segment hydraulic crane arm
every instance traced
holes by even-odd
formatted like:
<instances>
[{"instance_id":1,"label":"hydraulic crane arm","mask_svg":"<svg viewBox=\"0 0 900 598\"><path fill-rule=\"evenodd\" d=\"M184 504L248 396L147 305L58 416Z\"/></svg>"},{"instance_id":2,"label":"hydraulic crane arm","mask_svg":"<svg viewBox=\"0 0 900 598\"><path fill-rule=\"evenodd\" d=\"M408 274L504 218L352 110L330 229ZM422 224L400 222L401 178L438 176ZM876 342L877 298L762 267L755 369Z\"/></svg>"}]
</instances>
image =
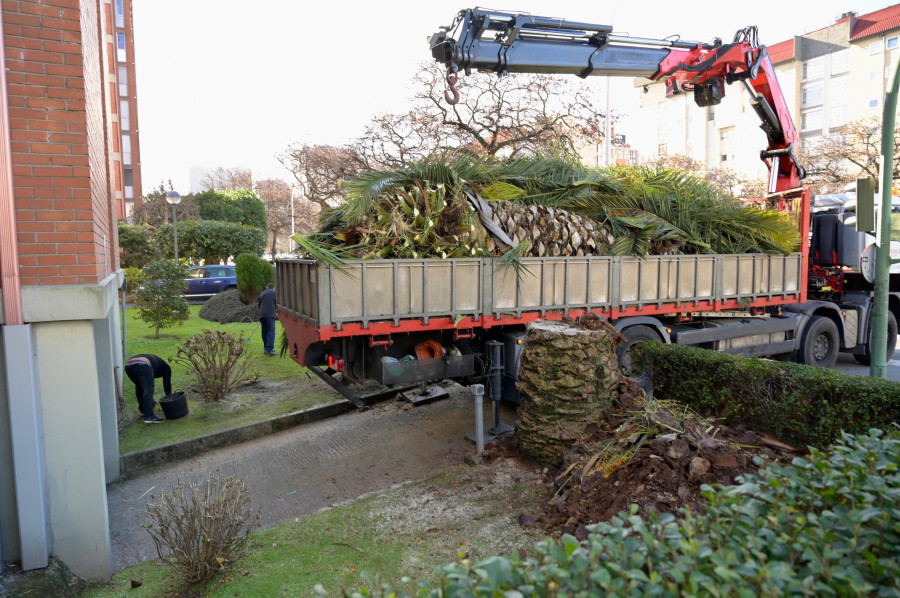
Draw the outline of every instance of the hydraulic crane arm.
<instances>
[{"instance_id":1,"label":"hydraulic crane arm","mask_svg":"<svg viewBox=\"0 0 900 598\"><path fill-rule=\"evenodd\" d=\"M668 90L693 92L696 103L701 107L718 104L725 95L725 84L740 81L745 85L768 140L768 147L760 154L770 170L769 192L784 191L797 187L805 174L794 155L797 134L765 46L758 45L755 26L738 31L732 43L724 44L718 38L709 44L675 39L656 40L612 34L612 26L568 21L561 19L480 9L461 10L451 26L443 28L432 36L430 43L433 57L447 66L448 102L455 103L460 98L455 86L458 69L462 68L468 74L473 69L499 73L533 73L643 77L655 81L664 80Z\"/></svg>"}]
</instances>

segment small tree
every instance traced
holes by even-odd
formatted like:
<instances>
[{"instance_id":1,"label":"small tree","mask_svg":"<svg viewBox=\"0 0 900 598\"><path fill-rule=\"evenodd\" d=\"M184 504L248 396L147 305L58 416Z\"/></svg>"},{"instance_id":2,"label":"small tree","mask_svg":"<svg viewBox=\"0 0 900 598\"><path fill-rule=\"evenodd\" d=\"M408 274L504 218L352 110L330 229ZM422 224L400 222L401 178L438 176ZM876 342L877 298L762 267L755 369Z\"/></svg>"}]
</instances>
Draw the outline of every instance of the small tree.
<instances>
[{"instance_id":1,"label":"small tree","mask_svg":"<svg viewBox=\"0 0 900 598\"><path fill-rule=\"evenodd\" d=\"M236 269L237 286L247 304L251 304L265 288L267 284L275 282L275 271L271 264L263 259L251 254L242 254L235 259Z\"/></svg>"},{"instance_id":2,"label":"small tree","mask_svg":"<svg viewBox=\"0 0 900 598\"><path fill-rule=\"evenodd\" d=\"M147 280L135 290L134 300L140 311L140 317L144 321L155 325L155 338L159 339L159 332L160 328L172 327L175 323L189 319L189 306L182 296L187 287L184 281L185 272L182 267L177 264L172 260L161 260L146 267L144 271Z\"/></svg>"}]
</instances>

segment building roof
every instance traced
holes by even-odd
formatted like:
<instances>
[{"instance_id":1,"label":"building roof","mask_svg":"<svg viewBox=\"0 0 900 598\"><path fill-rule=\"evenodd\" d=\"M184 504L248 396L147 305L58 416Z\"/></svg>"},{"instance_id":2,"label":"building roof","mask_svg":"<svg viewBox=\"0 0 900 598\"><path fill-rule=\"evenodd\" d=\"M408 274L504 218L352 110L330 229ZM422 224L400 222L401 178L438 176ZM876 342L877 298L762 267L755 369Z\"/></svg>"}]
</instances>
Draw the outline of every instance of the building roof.
<instances>
[{"instance_id":1,"label":"building roof","mask_svg":"<svg viewBox=\"0 0 900 598\"><path fill-rule=\"evenodd\" d=\"M772 45L767 46L768 52L773 64L777 64L783 62L793 59L794 55L794 38Z\"/></svg>"},{"instance_id":2,"label":"building roof","mask_svg":"<svg viewBox=\"0 0 900 598\"><path fill-rule=\"evenodd\" d=\"M850 37L850 41L854 41L889 31L900 29L900 4L898 4L854 18L853 27ZM767 46L773 65L791 60L795 57L794 38ZM851 17L847 16L837 20L829 27L848 22Z\"/></svg>"},{"instance_id":3,"label":"building roof","mask_svg":"<svg viewBox=\"0 0 900 598\"><path fill-rule=\"evenodd\" d=\"M853 41L870 36L900 28L900 3L892 6L857 17L853 25L853 29L849 40ZM843 19L840 22L847 20Z\"/></svg>"}]
</instances>

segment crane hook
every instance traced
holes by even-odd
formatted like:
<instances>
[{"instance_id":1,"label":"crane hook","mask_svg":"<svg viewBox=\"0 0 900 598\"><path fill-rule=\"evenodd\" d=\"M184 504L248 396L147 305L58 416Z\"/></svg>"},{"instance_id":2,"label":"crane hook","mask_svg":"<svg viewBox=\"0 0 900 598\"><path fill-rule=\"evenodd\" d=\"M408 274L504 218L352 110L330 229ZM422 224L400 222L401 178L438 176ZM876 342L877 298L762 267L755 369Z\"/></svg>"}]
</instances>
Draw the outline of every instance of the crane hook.
<instances>
[{"instance_id":1,"label":"crane hook","mask_svg":"<svg viewBox=\"0 0 900 598\"><path fill-rule=\"evenodd\" d=\"M446 87L444 94L445 99L448 104L454 105L458 103L460 98L460 94L456 87L458 79L454 66L447 66Z\"/></svg>"}]
</instances>

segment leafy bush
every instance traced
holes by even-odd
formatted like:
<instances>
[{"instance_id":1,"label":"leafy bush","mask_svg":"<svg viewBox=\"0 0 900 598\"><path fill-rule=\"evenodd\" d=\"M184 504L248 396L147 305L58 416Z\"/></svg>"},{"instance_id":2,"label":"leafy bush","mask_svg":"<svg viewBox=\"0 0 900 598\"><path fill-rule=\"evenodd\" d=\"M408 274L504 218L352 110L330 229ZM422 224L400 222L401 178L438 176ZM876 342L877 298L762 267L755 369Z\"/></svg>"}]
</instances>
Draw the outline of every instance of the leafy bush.
<instances>
[{"instance_id":1,"label":"leafy bush","mask_svg":"<svg viewBox=\"0 0 900 598\"><path fill-rule=\"evenodd\" d=\"M149 226L135 225L129 225L119 222L118 227L119 244L121 251L121 265L125 268L141 268L159 258L159 254L152 236L152 230Z\"/></svg>"},{"instance_id":2,"label":"leafy bush","mask_svg":"<svg viewBox=\"0 0 900 598\"><path fill-rule=\"evenodd\" d=\"M814 449L808 459L796 458L791 465L768 464L760 470L761 477L746 476L738 486L702 488L710 504L703 516L687 511L680 520L670 514L638 516L636 508L592 527L585 543L569 535L539 543L536 556L528 559L491 557L473 565L465 561L440 568L438 596L740 596L896 596L900 581L900 509L896 503L900 487L900 434L872 430L862 437L844 435L829 455ZM416 587L400 588L396 595L425 594L429 584L420 581ZM377 588L353 596L387 596L394 589L369 582Z\"/></svg>"},{"instance_id":3,"label":"leafy bush","mask_svg":"<svg viewBox=\"0 0 900 598\"><path fill-rule=\"evenodd\" d=\"M178 235L179 257L205 261L207 263L217 263L243 253L262 254L266 244L266 230L241 224L211 220L194 220L184 221L178 220ZM174 243L173 226L168 224L157 228L154 239L163 254L170 257L174 255Z\"/></svg>"},{"instance_id":4,"label":"leafy bush","mask_svg":"<svg viewBox=\"0 0 900 598\"><path fill-rule=\"evenodd\" d=\"M247 304L252 304L269 283L275 283L275 269L269 262L255 255L249 254L241 254L235 259L236 269L237 286Z\"/></svg>"},{"instance_id":5,"label":"leafy bush","mask_svg":"<svg viewBox=\"0 0 900 598\"><path fill-rule=\"evenodd\" d=\"M208 190L197 194L195 198L200 207L200 215L203 220L213 220L244 224L249 226L266 230L267 226L265 204L253 191L246 189L238 189L236 190Z\"/></svg>"},{"instance_id":6,"label":"leafy bush","mask_svg":"<svg viewBox=\"0 0 900 598\"><path fill-rule=\"evenodd\" d=\"M189 306L182 296L186 289L184 281L185 272L183 268L172 260L161 260L147 266L144 270L145 281L135 288L134 297L135 302L139 309L141 320L155 325L155 336L158 340L160 328L172 327L175 323L189 319Z\"/></svg>"},{"instance_id":7,"label":"leafy bush","mask_svg":"<svg viewBox=\"0 0 900 598\"><path fill-rule=\"evenodd\" d=\"M878 379L843 374L837 371L791 363L741 358L717 352L688 347L664 346L658 343L645 343L632 350L652 377L655 392L664 397L687 405L706 415L723 418L728 423L742 422L760 428L785 440L801 445L825 446L839 438L842 430L851 433L863 433L871 428L882 428L900 419L900 384Z\"/></svg>"},{"instance_id":8,"label":"leafy bush","mask_svg":"<svg viewBox=\"0 0 900 598\"><path fill-rule=\"evenodd\" d=\"M236 337L222 330L205 330L204 332L187 338L183 344L178 347L175 358L171 361L188 367L196 377L200 392L207 401L218 401L229 393L232 388L243 382L255 379L255 374L250 371L256 359L246 350L247 339L243 331Z\"/></svg>"},{"instance_id":9,"label":"leafy bush","mask_svg":"<svg viewBox=\"0 0 900 598\"><path fill-rule=\"evenodd\" d=\"M249 490L242 481L227 477L216 477L203 485L178 482L169 495L152 495L147 507L153 523L146 528L153 540L161 562L176 570L188 584L206 581L227 564L231 564L245 554L250 534L259 522L259 512L253 513L249 496Z\"/></svg>"},{"instance_id":10,"label":"leafy bush","mask_svg":"<svg viewBox=\"0 0 900 598\"><path fill-rule=\"evenodd\" d=\"M123 270L126 281L126 287L128 292L133 292L146 280L146 276L144 270L138 267L127 267Z\"/></svg>"}]
</instances>

